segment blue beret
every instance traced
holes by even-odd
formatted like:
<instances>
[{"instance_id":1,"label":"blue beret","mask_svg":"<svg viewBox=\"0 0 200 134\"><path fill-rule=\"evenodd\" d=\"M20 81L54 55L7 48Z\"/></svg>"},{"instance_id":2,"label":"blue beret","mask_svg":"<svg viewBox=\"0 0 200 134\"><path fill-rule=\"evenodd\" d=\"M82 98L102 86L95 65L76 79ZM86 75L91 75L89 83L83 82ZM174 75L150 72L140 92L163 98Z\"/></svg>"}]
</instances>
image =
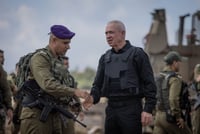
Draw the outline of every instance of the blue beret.
<instances>
[{"instance_id":1,"label":"blue beret","mask_svg":"<svg viewBox=\"0 0 200 134\"><path fill-rule=\"evenodd\" d=\"M72 32L68 29L68 28L62 25L53 25L50 30L52 31L50 32L58 38L61 39L70 39L76 34Z\"/></svg>"}]
</instances>

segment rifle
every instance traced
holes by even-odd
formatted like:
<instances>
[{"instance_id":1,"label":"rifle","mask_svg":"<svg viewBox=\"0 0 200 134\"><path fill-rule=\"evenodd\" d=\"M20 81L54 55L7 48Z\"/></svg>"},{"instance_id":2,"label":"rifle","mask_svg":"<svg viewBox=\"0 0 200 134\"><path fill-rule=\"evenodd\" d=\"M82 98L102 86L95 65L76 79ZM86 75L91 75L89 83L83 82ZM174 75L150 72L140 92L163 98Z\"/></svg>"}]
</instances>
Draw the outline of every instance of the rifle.
<instances>
[{"instance_id":1,"label":"rifle","mask_svg":"<svg viewBox=\"0 0 200 134\"><path fill-rule=\"evenodd\" d=\"M84 127L88 127L87 126L78 120L76 118L72 113L65 109L60 105L58 105L56 99L52 96L47 93L39 88L38 89L39 85L38 85L35 80L30 80L26 82L25 82L22 87L21 89L25 96L31 97L34 98L34 101L30 103L27 104L23 103L24 106L31 107L31 108L37 106L41 109L42 109L42 111L39 119L41 120L39 121L45 122L47 120L48 116L51 111L56 111L60 113L66 117L70 119L72 119ZM35 87L36 88L31 88L31 87ZM33 86L30 85L34 84L33 85Z\"/></svg>"}]
</instances>

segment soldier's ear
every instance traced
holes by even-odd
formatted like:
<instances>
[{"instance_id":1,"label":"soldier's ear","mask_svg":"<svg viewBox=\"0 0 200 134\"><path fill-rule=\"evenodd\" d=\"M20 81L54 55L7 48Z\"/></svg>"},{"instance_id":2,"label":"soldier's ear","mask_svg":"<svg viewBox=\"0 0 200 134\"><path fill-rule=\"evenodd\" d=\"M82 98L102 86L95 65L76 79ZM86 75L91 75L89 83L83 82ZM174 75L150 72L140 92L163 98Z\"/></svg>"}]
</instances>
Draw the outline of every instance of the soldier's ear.
<instances>
[{"instance_id":1,"label":"soldier's ear","mask_svg":"<svg viewBox=\"0 0 200 134\"><path fill-rule=\"evenodd\" d=\"M124 35L125 37L126 32L124 31L122 31L122 35Z\"/></svg>"}]
</instances>

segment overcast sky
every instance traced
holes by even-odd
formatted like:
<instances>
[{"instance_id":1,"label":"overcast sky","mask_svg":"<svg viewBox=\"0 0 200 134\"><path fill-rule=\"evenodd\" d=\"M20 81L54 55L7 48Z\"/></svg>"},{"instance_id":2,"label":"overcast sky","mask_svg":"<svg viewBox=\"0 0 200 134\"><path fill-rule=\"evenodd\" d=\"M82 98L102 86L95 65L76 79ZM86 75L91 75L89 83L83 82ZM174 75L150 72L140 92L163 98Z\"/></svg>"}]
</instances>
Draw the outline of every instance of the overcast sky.
<instances>
[{"instance_id":1,"label":"overcast sky","mask_svg":"<svg viewBox=\"0 0 200 134\"><path fill-rule=\"evenodd\" d=\"M144 44L142 42L143 37L148 33L152 21L152 17L151 13L156 9L164 8L166 11L167 22L168 40L169 44L177 44L175 38L175 34L178 28L179 20L179 16L184 15L188 13L192 14L198 10L200 10L200 0L122 0L50 0L0 0L0 49L5 50L5 62L4 67L6 71L11 72L14 68L15 64L21 56L25 55L26 53L34 51L35 49L45 47L48 43L48 35L50 27L55 24L61 24L67 26L72 31L76 33L76 36L72 39L71 48L66 55L70 57L70 70L77 69L83 70L84 68L88 66L96 69L100 57L109 47L106 42L105 37L105 26L108 21L115 19L123 21L126 24L127 34L126 38L131 41L132 44L143 48ZM189 31L191 27L191 17L185 21L185 29Z\"/></svg>"}]
</instances>

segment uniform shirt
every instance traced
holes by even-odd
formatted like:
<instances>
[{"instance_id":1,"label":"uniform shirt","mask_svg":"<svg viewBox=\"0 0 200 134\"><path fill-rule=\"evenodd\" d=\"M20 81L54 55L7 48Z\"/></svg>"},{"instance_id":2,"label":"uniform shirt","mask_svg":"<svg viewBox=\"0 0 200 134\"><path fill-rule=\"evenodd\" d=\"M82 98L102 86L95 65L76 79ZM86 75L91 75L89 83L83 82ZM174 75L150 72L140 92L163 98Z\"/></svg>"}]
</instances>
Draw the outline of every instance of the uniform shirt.
<instances>
[{"instance_id":1,"label":"uniform shirt","mask_svg":"<svg viewBox=\"0 0 200 134\"><path fill-rule=\"evenodd\" d=\"M48 55L46 53L41 51L35 54L31 59L30 67L33 77L41 88L46 92L53 96L57 98L72 95L73 97L74 93L74 89L69 87L68 85L61 83L61 81L55 78L53 73L51 72L52 62L53 61L57 62L58 64L63 65L63 62L58 58L54 57L49 47L47 47L48 50L50 55L46 56ZM66 72L64 65L63 67L63 73Z\"/></svg>"},{"instance_id":2,"label":"uniform shirt","mask_svg":"<svg viewBox=\"0 0 200 134\"><path fill-rule=\"evenodd\" d=\"M4 70L1 64L0 65L0 88L2 95L3 99L2 101L4 102L2 102L4 106L5 104L6 108L12 108L11 101L11 93L8 83L7 78L7 74Z\"/></svg>"},{"instance_id":3,"label":"uniform shirt","mask_svg":"<svg viewBox=\"0 0 200 134\"><path fill-rule=\"evenodd\" d=\"M135 75L139 75L140 81L142 84L143 91L141 91L143 95L145 98L145 104L144 111L151 113L154 108L155 108L156 100L156 87L153 75L152 67L151 67L148 56L147 55L142 49L137 49L137 51L136 51L133 59L135 60L137 71L138 73ZM103 85L104 79L104 75L105 67L104 58L105 54L103 54L100 59L99 62L97 71L95 79L92 86L91 95L93 96L94 100L94 104L95 104L99 101L102 94L101 91L101 89ZM120 50L116 53L123 53L127 51L131 46L130 42L128 41L126 41L126 45ZM114 49L110 50L114 52L115 52Z\"/></svg>"},{"instance_id":4,"label":"uniform shirt","mask_svg":"<svg viewBox=\"0 0 200 134\"><path fill-rule=\"evenodd\" d=\"M182 84L181 76L178 74L177 73L178 77L171 77L169 80L169 103L170 109L172 113L173 116L174 114L177 119L180 118L181 118L181 114L180 101L180 96ZM172 72L172 71L169 66L166 66L163 71Z\"/></svg>"}]
</instances>

